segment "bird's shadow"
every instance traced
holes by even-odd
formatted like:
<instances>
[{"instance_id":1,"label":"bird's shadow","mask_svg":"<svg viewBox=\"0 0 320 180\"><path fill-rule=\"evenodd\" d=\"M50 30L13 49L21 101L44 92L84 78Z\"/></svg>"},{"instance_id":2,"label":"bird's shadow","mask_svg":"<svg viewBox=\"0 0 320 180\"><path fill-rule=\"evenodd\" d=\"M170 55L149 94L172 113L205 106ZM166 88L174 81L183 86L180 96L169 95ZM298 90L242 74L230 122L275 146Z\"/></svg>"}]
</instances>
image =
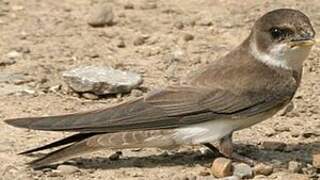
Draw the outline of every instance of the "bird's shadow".
<instances>
[{"instance_id":1,"label":"bird's shadow","mask_svg":"<svg viewBox=\"0 0 320 180\"><path fill-rule=\"evenodd\" d=\"M138 157L130 156L132 157L124 157L117 160L111 160L106 157L84 158L76 158L71 161L66 162L63 164L71 164L79 168L84 169L113 169L137 167L142 168L166 167L182 165L185 166L190 166L190 167L198 165L209 167L215 158L212 153L202 153L199 151L190 150L186 150L181 152L180 151L168 153ZM292 160L298 161L304 164L308 164L312 163L312 155L314 151L320 152L320 142L307 143L295 144L287 144L283 147L274 149L274 147L277 147L277 142L274 142L276 146L271 146L272 148L263 147L260 145L236 144L235 147L236 152L240 154L253 159L259 162L267 164L271 164L275 167L286 167L288 162Z\"/></svg>"}]
</instances>

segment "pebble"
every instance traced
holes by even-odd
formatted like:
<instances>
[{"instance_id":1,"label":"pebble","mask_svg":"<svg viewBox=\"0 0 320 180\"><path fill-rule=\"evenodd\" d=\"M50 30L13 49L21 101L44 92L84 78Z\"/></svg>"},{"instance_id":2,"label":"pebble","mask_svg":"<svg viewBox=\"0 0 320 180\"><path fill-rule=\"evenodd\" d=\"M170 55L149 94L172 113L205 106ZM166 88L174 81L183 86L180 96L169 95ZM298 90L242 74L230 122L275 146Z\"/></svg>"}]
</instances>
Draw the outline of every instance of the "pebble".
<instances>
[{"instance_id":1,"label":"pebble","mask_svg":"<svg viewBox=\"0 0 320 180\"><path fill-rule=\"evenodd\" d=\"M273 170L273 167L268 165L262 164L264 163L258 163L260 164L255 165L253 170L255 175L259 175L270 176L268 175L272 174Z\"/></svg>"},{"instance_id":2,"label":"pebble","mask_svg":"<svg viewBox=\"0 0 320 180\"><path fill-rule=\"evenodd\" d=\"M98 5L93 7L92 12L91 10L90 16L88 22L89 25L93 27L102 27L106 25L110 25L109 26L113 25L114 21L113 22L114 16L113 9L111 8L113 7L108 4L99 5L101 4Z\"/></svg>"},{"instance_id":3,"label":"pebble","mask_svg":"<svg viewBox=\"0 0 320 180\"><path fill-rule=\"evenodd\" d=\"M310 130L302 133L302 137L307 138L311 138L309 137L316 136L314 137L318 136L318 133L317 133L313 131Z\"/></svg>"},{"instance_id":4,"label":"pebble","mask_svg":"<svg viewBox=\"0 0 320 180\"><path fill-rule=\"evenodd\" d=\"M211 167L211 173L216 177L220 178L230 176L232 175L232 161L230 159L219 157L221 158L216 158L213 162L212 166Z\"/></svg>"},{"instance_id":5,"label":"pebble","mask_svg":"<svg viewBox=\"0 0 320 180\"><path fill-rule=\"evenodd\" d=\"M239 180L241 179L237 176L231 176L223 178L220 180Z\"/></svg>"},{"instance_id":6,"label":"pebble","mask_svg":"<svg viewBox=\"0 0 320 180\"><path fill-rule=\"evenodd\" d=\"M257 175L253 178L256 179L260 179L267 180L268 178L264 175Z\"/></svg>"},{"instance_id":7,"label":"pebble","mask_svg":"<svg viewBox=\"0 0 320 180\"><path fill-rule=\"evenodd\" d=\"M302 170L302 164L298 162L294 161L289 161L288 166L288 170L293 173L300 173Z\"/></svg>"},{"instance_id":8,"label":"pebble","mask_svg":"<svg viewBox=\"0 0 320 180\"><path fill-rule=\"evenodd\" d=\"M194 36L192 34L186 33L185 35L184 33L183 39L186 41L190 41L194 39Z\"/></svg>"},{"instance_id":9,"label":"pebble","mask_svg":"<svg viewBox=\"0 0 320 180\"><path fill-rule=\"evenodd\" d=\"M132 89L131 92L131 96L135 97L139 97L143 96L143 92L141 90L137 89Z\"/></svg>"},{"instance_id":10,"label":"pebble","mask_svg":"<svg viewBox=\"0 0 320 180\"><path fill-rule=\"evenodd\" d=\"M128 2L124 5L124 9L134 9L134 4L130 3L132 2Z\"/></svg>"},{"instance_id":11,"label":"pebble","mask_svg":"<svg viewBox=\"0 0 320 180\"><path fill-rule=\"evenodd\" d=\"M121 155L122 155L122 152L120 151L116 151L116 152L109 156L109 159L112 161L119 160Z\"/></svg>"},{"instance_id":12,"label":"pebble","mask_svg":"<svg viewBox=\"0 0 320 180\"><path fill-rule=\"evenodd\" d=\"M253 176L253 172L252 168L248 165L244 163L238 163L240 164L235 164L233 167L233 175L240 177L241 179L248 178L252 178Z\"/></svg>"},{"instance_id":13,"label":"pebble","mask_svg":"<svg viewBox=\"0 0 320 180\"><path fill-rule=\"evenodd\" d=\"M289 127L281 126L276 126L274 129L275 131L280 132L289 132L290 130L290 128Z\"/></svg>"},{"instance_id":14,"label":"pebble","mask_svg":"<svg viewBox=\"0 0 320 180\"><path fill-rule=\"evenodd\" d=\"M145 38L141 36L137 37L133 42L133 45L138 46L143 45L145 42Z\"/></svg>"},{"instance_id":15,"label":"pebble","mask_svg":"<svg viewBox=\"0 0 320 180\"><path fill-rule=\"evenodd\" d=\"M320 169L320 152L316 153L313 153L312 158L312 163L314 167Z\"/></svg>"},{"instance_id":16,"label":"pebble","mask_svg":"<svg viewBox=\"0 0 320 180\"><path fill-rule=\"evenodd\" d=\"M22 46L15 48L15 51L19 53L28 54L31 52L30 48L25 46Z\"/></svg>"},{"instance_id":17,"label":"pebble","mask_svg":"<svg viewBox=\"0 0 320 180\"><path fill-rule=\"evenodd\" d=\"M210 172L206 171L200 171L199 174L199 176L209 176L210 174Z\"/></svg>"},{"instance_id":18,"label":"pebble","mask_svg":"<svg viewBox=\"0 0 320 180\"><path fill-rule=\"evenodd\" d=\"M77 167L69 165L59 165L57 168L57 172L62 175L66 175L76 173L74 172L78 172L80 171Z\"/></svg>"},{"instance_id":19,"label":"pebble","mask_svg":"<svg viewBox=\"0 0 320 180\"><path fill-rule=\"evenodd\" d=\"M3 59L5 60L0 60L0 66L7 66L12 65L16 63L16 60L12 59Z\"/></svg>"},{"instance_id":20,"label":"pebble","mask_svg":"<svg viewBox=\"0 0 320 180\"><path fill-rule=\"evenodd\" d=\"M100 97L92 93L84 93L82 94L81 95L81 96L87 99L94 100L98 100L99 98Z\"/></svg>"},{"instance_id":21,"label":"pebble","mask_svg":"<svg viewBox=\"0 0 320 180\"><path fill-rule=\"evenodd\" d=\"M175 27L180 30L184 28L184 26L183 22L179 21L178 21L174 23L174 27Z\"/></svg>"},{"instance_id":22,"label":"pebble","mask_svg":"<svg viewBox=\"0 0 320 180\"><path fill-rule=\"evenodd\" d=\"M88 66L72 69L63 73L64 80L73 91L80 93L89 92L98 95L115 94L128 93L133 89L139 86L143 81L141 75L131 72L114 69L110 67L105 67Z\"/></svg>"},{"instance_id":23,"label":"pebble","mask_svg":"<svg viewBox=\"0 0 320 180\"><path fill-rule=\"evenodd\" d=\"M283 151L285 149L286 145L285 143L280 142L264 141L262 144L262 145L265 149L277 151Z\"/></svg>"},{"instance_id":24,"label":"pebble","mask_svg":"<svg viewBox=\"0 0 320 180\"><path fill-rule=\"evenodd\" d=\"M8 53L7 56L9 59L15 59L21 57L21 53L20 53L16 51L12 51Z\"/></svg>"},{"instance_id":25,"label":"pebble","mask_svg":"<svg viewBox=\"0 0 320 180\"><path fill-rule=\"evenodd\" d=\"M150 3L145 3L139 7L142 8L140 9L145 10L156 9L157 8L157 4L152 2L148 2Z\"/></svg>"},{"instance_id":26,"label":"pebble","mask_svg":"<svg viewBox=\"0 0 320 180\"><path fill-rule=\"evenodd\" d=\"M209 18L201 18L198 22L197 20L197 24L201 26L211 26L212 24L212 20Z\"/></svg>"},{"instance_id":27,"label":"pebble","mask_svg":"<svg viewBox=\"0 0 320 180\"><path fill-rule=\"evenodd\" d=\"M125 43L123 39L119 39L118 41L117 39L116 46L119 48L125 48L126 47Z\"/></svg>"}]
</instances>

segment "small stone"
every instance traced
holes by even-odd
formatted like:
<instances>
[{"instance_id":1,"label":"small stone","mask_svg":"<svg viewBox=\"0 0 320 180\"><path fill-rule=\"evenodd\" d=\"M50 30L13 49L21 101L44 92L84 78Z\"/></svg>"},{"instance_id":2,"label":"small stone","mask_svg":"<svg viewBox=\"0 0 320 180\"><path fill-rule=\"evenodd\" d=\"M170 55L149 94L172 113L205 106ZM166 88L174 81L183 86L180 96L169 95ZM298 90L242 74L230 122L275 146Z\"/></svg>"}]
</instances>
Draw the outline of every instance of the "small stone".
<instances>
[{"instance_id":1,"label":"small stone","mask_svg":"<svg viewBox=\"0 0 320 180\"><path fill-rule=\"evenodd\" d=\"M94 6L90 14L91 14L88 21L88 24L93 27L102 27L106 25L113 25L114 22L113 21L114 16L112 6L111 6L108 4L102 4L104 5L100 5Z\"/></svg>"},{"instance_id":2,"label":"small stone","mask_svg":"<svg viewBox=\"0 0 320 180\"><path fill-rule=\"evenodd\" d=\"M295 138L299 137L300 136L300 132L296 132L298 131L294 132L290 132L292 133L290 135Z\"/></svg>"},{"instance_id":3,"label":"small stone","mask_svg":"<svg viewBox=\"0 0 320 180\"><path fill-rule=\"evenodd\" d=\"M133 42L133 43L136 47L137 46L143 45L145 42L145 38L141 36L137 37Z\"/></svg>"},{"instance_id":4,"label":"small stone","mask_svg":"<svg viewBox=\"0 0 320 180\"><path fill-rule=\"evenodd\" d=\"M109 156L109 159L112 161L119 160L119 159L122 154L122 152L120 151L118 151L113 154Z\"/></svg>"},{"instance_id":5,"label":"small stone","mask_svg":"<svg viewBox=\"0 0 320 180\"><path fill-rule=\"evenodd\" d=\"M254 166L254 170L253 170L255 175L259 175L270 176L268 175L272 174L273 170L273 167L268 165L262 164L264 163L260 163Z\"/></svg>"},{"instance_id":6,"label":"small stone","mask_svg":"<svg viewBox=\"0 0 320 180\"><path fill-rule=\"evenodd\" d=\"M19 35L20 39L25 40L23 39L27 39L28 35L29 34L24 31L22 31L22 33L21 31Z\"/></svg>"},{"instance_id":7,"label":"small stone","mask_svg":"<svg viewBox=\"0 0 320 180\"><path fill-rule=\"evenodd\" d=\"M222 158L216 158L213 162L213 163L211 167L211 173L216 177L220 178L230 176L232 175L232 161L230 159L224 158L220 157Z\"/></svg>"},{"instance_id":8,"label":"small stone","mask_svg":"<svg viewBox=\"0 0 320 180\"><path fill-rule=\"evenodd\" d=\"M190 41L194 39L194 36L191 34L188 33L184 35L183 38L185 41Z\"/></svg>"},{"instance_id":9,"label":"small stone","mask_svg":"<svg viewBox=\"0 0 320 180\"><path fill-rule=\"evenodd\" d=\"M257 175L253 178L255 179L259 179L266 180L269 179L264 175Z\"/></svg>"},{"instance_id":10,"label":"small stone","mask_svg":"<svg viewBox=\"0 0 320 180\"><path fill-rule=\"evenodd\" d=\"M266 141L262 143L262 145L265 149L277 151L283 151L285 149L286 145L285 143L279 142Z\"/></svg>"},{"instance_id":11,"label":"small stone","mask_svg":"<svg viewBox=\"0 0 320 180\"><path fill-rule=\"evenodd\" d=\"M209 176L210 174L210 172L206 171L200 171L199 176Z\"/></svg>"},{"instance_id":12,"label":"small stone","mask_svg":"<svg viewBox=\"0 0 320 180\"><path fill-rule=\"evenodd\" d=\"M98 100L99 98L100 97L92 93L83 93L81 96L87 99L94 100Z\"/></svg>"},{"instance_id":13,"label":"small stone","mask_svg":"<svg viewBox=\"0 0 320 180\"><path fill-rule=\"evenodd\" d=\"M134 5L130 2L128 2L124 5L124 9L134 9Z\"/></svg>"},{"instance_id":14,"label":"small stone","mask_svg":"<svg viewBox=\"0 0 320 180\"><path fill-rule=\"evenodd\" d=\"M7 66L12 65L16 63L16 60L12 59L6 59L4 60L0 60L0 66Z\"/></svg>"},{"instance_id":15,"label":"small stone","mask_svg":"<svg viewBox=\"0 0 320 180\"><path fill-rule=\"evenodd\" d=\"M197 23L198 25L203 26L211 26L212 24L212 22L210 18L204 18L200 19Z\"/></svg>"},{"instance_id":16,"label":"small stone","mask_svg":"<svg viewBox=\"0 0 320 180\"><path fill-rule=\"evenodd\" d=\"M288 127L280 126L276 126L274 129L275 131L280 132L289 132L290 130L290 128Z\"/></svg>"},{"instance_id":17,"label":"small stone","mask_svg":"<svg viewBox=\"0 0 320 180\"><path fill-rule=\"evenodd\" d=\"M81 93L85 93L90 92L96 94L94 95L99 95L129 93L133 89L139 86L142 82L142 78L139 74L131 72L126 71L122 71L109 67L105 67L85 66L87 67L82 67L70 70L63 73L63 77L70 88L76 92Z\"/></svg>"},{"instance_id":18,"label":"small stone","mask_svg":"<svg viewBox=\"0 0 320 180\"><path fill-rule=\"evenodd\" d=\"M312 156L312 163L313 167L320 169L320 152L316 153L315 152Z\"/></svg>"},{"instance_id":19,"label":"small stone","mask_svg":"<svg viewBox=\"0 0 320 180\"><path fill-rule=\"evenodd\" d=\"M16 51L20 53L27 54L29 54L31 51L29 47L22 46L20 47L15 48Z\"/></svg>"},{"instance_id":20,"label":"small stone","mask_svg":"<svg viewBox=\"0 0 320 180\"><path fill-rule=\"evenodd\" d=\"M223 178L220 180L239 180L241 179L237 176L231 176Z\"/></svg>"},{"instance_id":21,"label":"small stone","mask_svg":"<svg viewBox=\"0 0 320 180\"><path fill-rule=\"evenodd\" d=\"M62 175L66 175L76 173L74 172L78 172L80 171L77 167L69 165L59 165L57 168L57 172Z\"/></svg>"},{"instance_id":22,"label":"small stone","mask_svg":"<svg viewBox=\"0 0 320 180\"><path fill-rule=\"evenodd\" d=\"M125 43L123 39L119 39L116 43L116 46L119 48L125 48L126 47Z\"/></svg>"},{"instance_id":23,"label":"small stone","mask_svg":"<svg viewBox=\"0 0 320 180\"><path fill-rule=\"evenodd\" d=\"M271 137L277 134L274 130L266 130L264 133L265 136L270 137Z\"/></svg>"},{"instance_id":24,"label":"small stone","mask_svg":"<svg viewBox=\"0 0 320 180\"><path fill-rule=\"evenodd\" d=\"M307 138L309 138L313 136L318 136L318 133L311 131L307 131L302 133L302 137Z\"/></svg>"},{"instance_id":25,"label":"small stone","mask_svg":"<svg viewBox=\"0 0 320 180\"><path fill-rule=\"evenodd\" d=\"M184 26L183 22L179 21L178 20L175 24L174 22L174 27L176 27L178 29L183 29L184 27Z\"/></svg>"},{"instance_id":26,"label":"small stone","mask_svg":"<svg viewBox=\"0 0 320 180\"><path fill-rule=\"evenodd\" d=\"M294 161L289 161L288 166L288 170L293 173L300 173L302 169L302 164L298 162Z\"/></svg>"},{"instance_id":27,"label":"small stone","mask_svg":"<svg viewBox=\"0 0 320 180\"><path fill-rule=\"evenodd\" d=\"M7 56L9 59L15 59L21 57L21 54L19 52L15 51L12 51L8 53Z\"/></svg>"},{"instance_id":28,"label":"small stone","mask_svg":"<svg viewBox=\"0 0 320 180\"><path fill-rule=\"evenodd\" d=\"M235 164L233 167L233 175L240 177L241 179L248 178L252 178L253 174L252 168L248 165L244 163L239 163L241 164Z\"/></svg>"},{"instance_id":29,"label":"small stone","mask_svg":"<svg viewBox=\"0 0 320 180\"><path fill-rule=\"evenodd\" d=\"M131 95L134 97L140 97L144 94L143 93L141 90L137 89L132 89L131 91Z\"/></svg>"},{"instance_id":30,"label":"small stone","mask_svg":"<svg viewBox=\"0 0 320 180\"><path fill-rule=\"evenodd\" d=\"M143 10L157 9L155 8L157 8L157 4L152 2L148 2L146 3L145 3L139 7Z\"/></svg>"}]
</instances>

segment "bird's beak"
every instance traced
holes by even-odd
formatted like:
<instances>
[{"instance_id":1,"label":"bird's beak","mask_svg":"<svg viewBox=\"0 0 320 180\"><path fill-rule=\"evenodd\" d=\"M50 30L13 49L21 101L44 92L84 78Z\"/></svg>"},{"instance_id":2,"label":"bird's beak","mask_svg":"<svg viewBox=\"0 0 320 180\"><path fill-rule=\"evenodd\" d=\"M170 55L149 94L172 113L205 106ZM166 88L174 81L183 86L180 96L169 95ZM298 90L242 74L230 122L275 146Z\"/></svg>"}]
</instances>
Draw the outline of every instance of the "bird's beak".
<instances>
[{"instance_id":1,"label":"bird's beak","mask_svg":"<svg viewBox=\"0 0 320 180\"><path fill-rule=\"evenodd\" d=\"M292 40L289 44L291 48L300 47L310 47L316 44L317 43L316 39L312 38L307 38L309 39L302 39Z\"/></svg>"}]
</instances>

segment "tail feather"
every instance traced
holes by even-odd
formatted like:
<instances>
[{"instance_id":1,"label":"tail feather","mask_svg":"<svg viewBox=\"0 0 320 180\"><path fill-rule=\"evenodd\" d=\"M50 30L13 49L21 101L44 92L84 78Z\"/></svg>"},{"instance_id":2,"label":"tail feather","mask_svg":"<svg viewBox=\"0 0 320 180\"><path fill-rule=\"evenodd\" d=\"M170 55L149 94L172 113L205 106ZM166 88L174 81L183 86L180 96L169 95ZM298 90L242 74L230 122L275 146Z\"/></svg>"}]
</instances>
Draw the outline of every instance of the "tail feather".
<instances>
[{"instance_id":1,"label":"tail feather","mask_svg":"<svg viewBox=\"0 0 320 180\"><path fill-rule=\"evenodd\" d=\"M19 153L20 155L24 155L39 151L48 149L56 147L61 147L59 146L66 145L72 143L78 142L93 136L99 134L97 133L78 133L80 134L75 134L60 140L56 141L53 142L39 147L24 151Z\"/></svg>"},{"instance_id":2,"label":"tail feather","mask_svg":"<svg viewBox=\"0 0 320 180\"><path fill-rule=\"evenodd\" d=\"M99 144L92 145L92 144L89 145L86 140L81 140L83 141L77 142L75 143L59 149L49 153L44 156L29 163L28 164L32 166L34 168L40 168L54 163L63 161L80 155L81 154L87 153L99 150L102 148Z\"/></svg>"}]
</instances>

